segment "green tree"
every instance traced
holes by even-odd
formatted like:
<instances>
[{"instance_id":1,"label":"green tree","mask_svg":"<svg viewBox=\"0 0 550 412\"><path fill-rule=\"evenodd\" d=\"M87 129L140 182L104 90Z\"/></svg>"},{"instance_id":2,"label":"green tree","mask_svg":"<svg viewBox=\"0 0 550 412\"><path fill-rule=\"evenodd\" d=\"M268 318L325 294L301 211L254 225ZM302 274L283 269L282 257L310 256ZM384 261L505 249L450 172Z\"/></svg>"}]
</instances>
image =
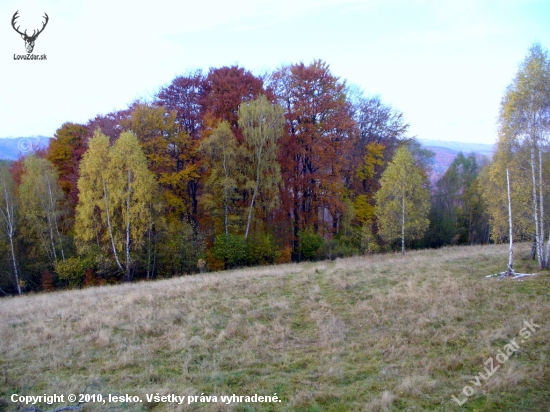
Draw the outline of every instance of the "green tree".
<instances>
[{"instance_id":1,"label":"green tree","mask_svg":"<svg viewBox=\"0 0 550 412\"><path fill-rule=\"evenodd\" d=\"M21 204L20 210L24 223L26 237L39 240L51 263L55 268L59 260L65 261L65 248L60 229L60 223L65 214L62 206L65 199L65 195L61 188L58 178L58 173L51 162L46 159L37 157L34 155L30 155L25 158L23 175L19 189Z\"/></svg>"},{"instance_id":2,"label":"green tree","mask_svg":"<svg viewBox=\"0 0 550 412\"><path fill-rule=\"evenodd\" d=\"M270 203L263 206L268 210L273 208L278 197L277 188L281 180L280 166L277 160L278 148L277 142L281 138L285 121L283 107L271 104L263 94L252 102L243 102L239 108L239 125L242 129L245 138L244 143L250 161L251 171L249 175L251 195L244 238L246 240L248 236L255 204L260 193L267 194L264 199L271 199Z\"/></svg>"},{"instance_id":3,"label":"green tree","mask_svg":"<svg viewBox=\"0 0 550 412\"><path fill-rule=\"evenodd\" d=\"M238 144L230 125L227 121L222 121L210 135L210 136L201 142L201 152L205 155L206 161L209 164L210 174L206 183L205 188L206 193L203 196L203 202L212 215L216 216L218 210L223 210L223 224L225 235L229 235L230 222L237 218L234 216L236 207L235 202L239 195L237 191L238 186L238 182L243 180L242 171L242 166L239 166L240 157Z\"/></svg>"},{"instance_id":4,"label":"green tree","mask_svg":"<svg viewBox=\"0 0 550 412\"><path fill-rule=\"evenodd\" d=\"M383 174L381 180L381 187L375 196L377 206L375 213L378 221L379 233L385 241L393 241L400 238L402 255L405 253L405 239L413 240L422 237L429 225L428 215L430 207L430 195L426 187L426 179L421 170L415 165L415 161L410 151L405 147L400 147L396 152L394 157Z\"/></svg>"},{"instance_id":5,"label":"green tree","mask_svg":"<svg viewBox=\"0 0 550 412\"><path fill-rule=\"evenodd\" d=\"M444 244L467 243L480 243L487 240L488 223L485 211L485 203L482 198L482 193L479 181L480 167L474 154L464 155L460 152L453 161L441 179L437 182L432 200L431 220L429 236L430 246L440 246Z\"/></svg>"},{"instance_id":6,"label":"green tree","mask_svg":"<svg viewBox=\"0 0 550 412\"><path fill-rule=\"evenodd\" d=\"M153 174L147 168L147 161L135 135L130 132L123 132L111 148L108 137L97 131L89 142L89 149L83 156L78 184L80 194L76 217L75 237L81 242L81 249L94 240L103 251L110 250L114 257L118 268L124 275L125 280L130 280L133 266L133 252L142 246L144 234L152 225L151 205L157 189L157 183Z\"/></svg>"}]
</instances>

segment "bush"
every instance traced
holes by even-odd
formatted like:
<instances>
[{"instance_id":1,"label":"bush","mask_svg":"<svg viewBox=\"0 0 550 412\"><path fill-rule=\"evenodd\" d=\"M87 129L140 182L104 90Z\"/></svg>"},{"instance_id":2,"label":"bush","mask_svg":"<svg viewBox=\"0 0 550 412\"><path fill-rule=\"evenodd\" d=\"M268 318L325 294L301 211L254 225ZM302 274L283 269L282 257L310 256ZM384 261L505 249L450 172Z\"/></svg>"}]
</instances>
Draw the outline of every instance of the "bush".
<instances>
[{"instance_id":1,"label":"bush","mask_svg":"<svg viewBox=\"0 0 550 412\"><path fill-rule=\"evenodd\" d=\"M306 231L299 231L298 236L299 242L298 251L301 260L316 260L318 257L318 252L324 241L320 235L313 233L311 229L306 229Z\"/></svg>"},{"instance_id":2,"label":"bush","mask_svg":"<svg viewBox=\"0 0 550 412\"><path fill-rule=\"evenodd\" d=\"M200 270L197 266L198 259L205 259L205 245L204 236L194 225L184 221L172 221L166 224L166 228L159 232L157 245L151 245L152 248L157 248L156 262L157 262L155 273L161 273L166 276L171 275L179 275L185 273L189 274L194 273ZM145 254L142 259L142 265L148 265Z\"/></svg>"},{"instance_id":3,"label":"bush","mask_svg":"<svg viewBox=\"0 0 550 412\"><path fill-rule=\"evenodd\" d=\"M223 234L216 237L212 250L212 255L217 259L223 260L226 269L244 265L246 262L247 248L242 235L227 235Z\"/></svg>"},{"instance_id":4,"label":"bush","mask_svg":"<svg viewBox=\"0 0 550 412\"><path fill-rule=\"evenodd\" d=\"M42 272L41 279L42 287L44 291L52 291L55 289L54 286L54 277L52 273L48 270L46 268L46 270Z\"/></svg>"},{"instance_id":5,"label":"bush","mask_svg":"<svg viewBox=\"0 0 550 412\"><path fill-rule=\"evenodd\" d=\"M70 287L83 287L87 269L94 267L94 261L93 257L70 257L63 261L58 262L56 269L59 276L59 279L67 281Z\"/></svg>"},{"instance_id":6,"label":"bush","mask_svg":"<svg viewBox=\"0 0 550 412\"><path fill-rule=\"evenodd\" d=\"M338 258L348 257L357 255L361 254L359 248L355 245L349 242L344 241L340 239L330 239L325 241L320 249L319 254L324 258L332 260Z\"/></svg>"},{"instance_id":7,"label":"bush","mask_svg":"<svg viewBox=\"0 0 550 412\"><path fill-rule=\"evenodd\" d=\"M248 237L246 244L246 263L250 265L260 265L273 264L279 259L280 253L278 246L271 234L263 234L259 233L257 234L253 234Z\"/></svg>"}]
</instances>

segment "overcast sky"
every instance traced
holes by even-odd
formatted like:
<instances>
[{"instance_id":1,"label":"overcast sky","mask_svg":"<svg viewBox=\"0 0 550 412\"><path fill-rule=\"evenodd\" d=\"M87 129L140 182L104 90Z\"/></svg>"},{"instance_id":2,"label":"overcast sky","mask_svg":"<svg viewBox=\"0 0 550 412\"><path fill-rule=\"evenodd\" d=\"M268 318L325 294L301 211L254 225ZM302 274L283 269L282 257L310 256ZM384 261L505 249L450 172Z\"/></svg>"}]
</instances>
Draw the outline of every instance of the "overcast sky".
<instances>
[{"instance_id":1,"label":"overcast sky","mask_svg":"<svg viewBox=\"0 0 550 412\"><path fill-rule=\"evenodd\" d=\"M187 1L35 0L23 1L1 0L0 9L0 137L40 135L51 136L65 121L84 122L98 114L124 108L136 98L149 99L176 76L195 69L237 64L257 74L275 70L282 65L321 59L330 64L333 74L361 88L366 95L380 95L382 101L403 113L412 134L420 138L493 144L496 138L496 120L502 95L534 41L550 48L550 0L508 0L219 0ZM49 15L49 23L37 39L33 53L48 56L46 61L14 61L14 54L26 54L24 42L9 24L16 9L19 13L18 25L30 34L42 26L44 11Z\"/></svg>"}]
</instances>

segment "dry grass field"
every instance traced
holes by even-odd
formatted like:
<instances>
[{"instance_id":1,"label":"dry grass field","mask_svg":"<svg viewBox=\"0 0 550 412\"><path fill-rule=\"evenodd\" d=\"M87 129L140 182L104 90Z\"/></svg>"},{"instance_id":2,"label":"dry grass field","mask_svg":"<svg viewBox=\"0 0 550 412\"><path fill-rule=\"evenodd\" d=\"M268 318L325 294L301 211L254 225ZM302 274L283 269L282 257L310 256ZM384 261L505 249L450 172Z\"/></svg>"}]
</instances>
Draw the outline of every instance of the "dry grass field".
<instances>
[{"instance_id":1,"label":"dry grass field","mask_svg":"<svg viewBox=\"0 0 550 412\"><path fill-rule=\"evenodd\" d=\"M81 410L168 411L190 410L207 411L550 411L550 279L548 271L519 281L484 277L507 268L507 245L492 245L481 247L460 247L411 252L404 258L399 255L367 256L324 262L254 268L156 281L0 299L0 410L19 410L10 400L12 395L74 394L83 393L139 396L143 403L84 403ZM218 402L177 403L148 401L146 395L216 395ZM477 385L472 382L489 364L512 339L519 348L494 371ZM220 395L277 395L280 402L254 403L221 402ZM535 262L527 259L529 245L516 246L517 271L535 271ZM527 320L540 325L527 339L520 332ZM72 404L66 401L62 404L36 406L45 411ZM462 391L468 385L474 392L468 398ZM465 400L461 407L451 399Z\"/></svg>"}]
</instances>

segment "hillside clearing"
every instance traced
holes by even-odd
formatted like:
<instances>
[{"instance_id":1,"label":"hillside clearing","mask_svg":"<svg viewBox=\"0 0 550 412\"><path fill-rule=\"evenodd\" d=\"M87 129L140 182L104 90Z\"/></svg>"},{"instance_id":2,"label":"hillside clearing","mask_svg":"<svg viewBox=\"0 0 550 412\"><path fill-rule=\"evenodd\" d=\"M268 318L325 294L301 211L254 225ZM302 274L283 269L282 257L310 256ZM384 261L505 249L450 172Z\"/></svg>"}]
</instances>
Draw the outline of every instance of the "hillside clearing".
<instances>
[{"instance_id":1,"label":"hillside clearing","mask_svg":"<svg viewBox=\"0 0 550 412\"><path fill-rule=\"evenodd\" d=\"M492 245L409 252L403 259L400 255L370 256L323 262L253 268L157 281L0 299L0 410L17 410L17 406L9 400L12 394L27 395L94 393L139 396L143 403L86 404L83 410L226 411L453 411L550 411L550 299L550 278L546 272L520 281L488 279L484 276L506 269L507 245ZM202 403L146 402L146 394L278 396L280 403ZM513 338L519 343L519 349L479 386L469 383ZM527 259L530 244L516 246L516 269L533 272L536 263ZM541 326L520 344L520 330L531 320ZM467 398L462 389L468 384L475 392ZM461 407L451 397L467 400ZM46 410L60 405L38 405Z\"/></svg>"}]
</instances>

